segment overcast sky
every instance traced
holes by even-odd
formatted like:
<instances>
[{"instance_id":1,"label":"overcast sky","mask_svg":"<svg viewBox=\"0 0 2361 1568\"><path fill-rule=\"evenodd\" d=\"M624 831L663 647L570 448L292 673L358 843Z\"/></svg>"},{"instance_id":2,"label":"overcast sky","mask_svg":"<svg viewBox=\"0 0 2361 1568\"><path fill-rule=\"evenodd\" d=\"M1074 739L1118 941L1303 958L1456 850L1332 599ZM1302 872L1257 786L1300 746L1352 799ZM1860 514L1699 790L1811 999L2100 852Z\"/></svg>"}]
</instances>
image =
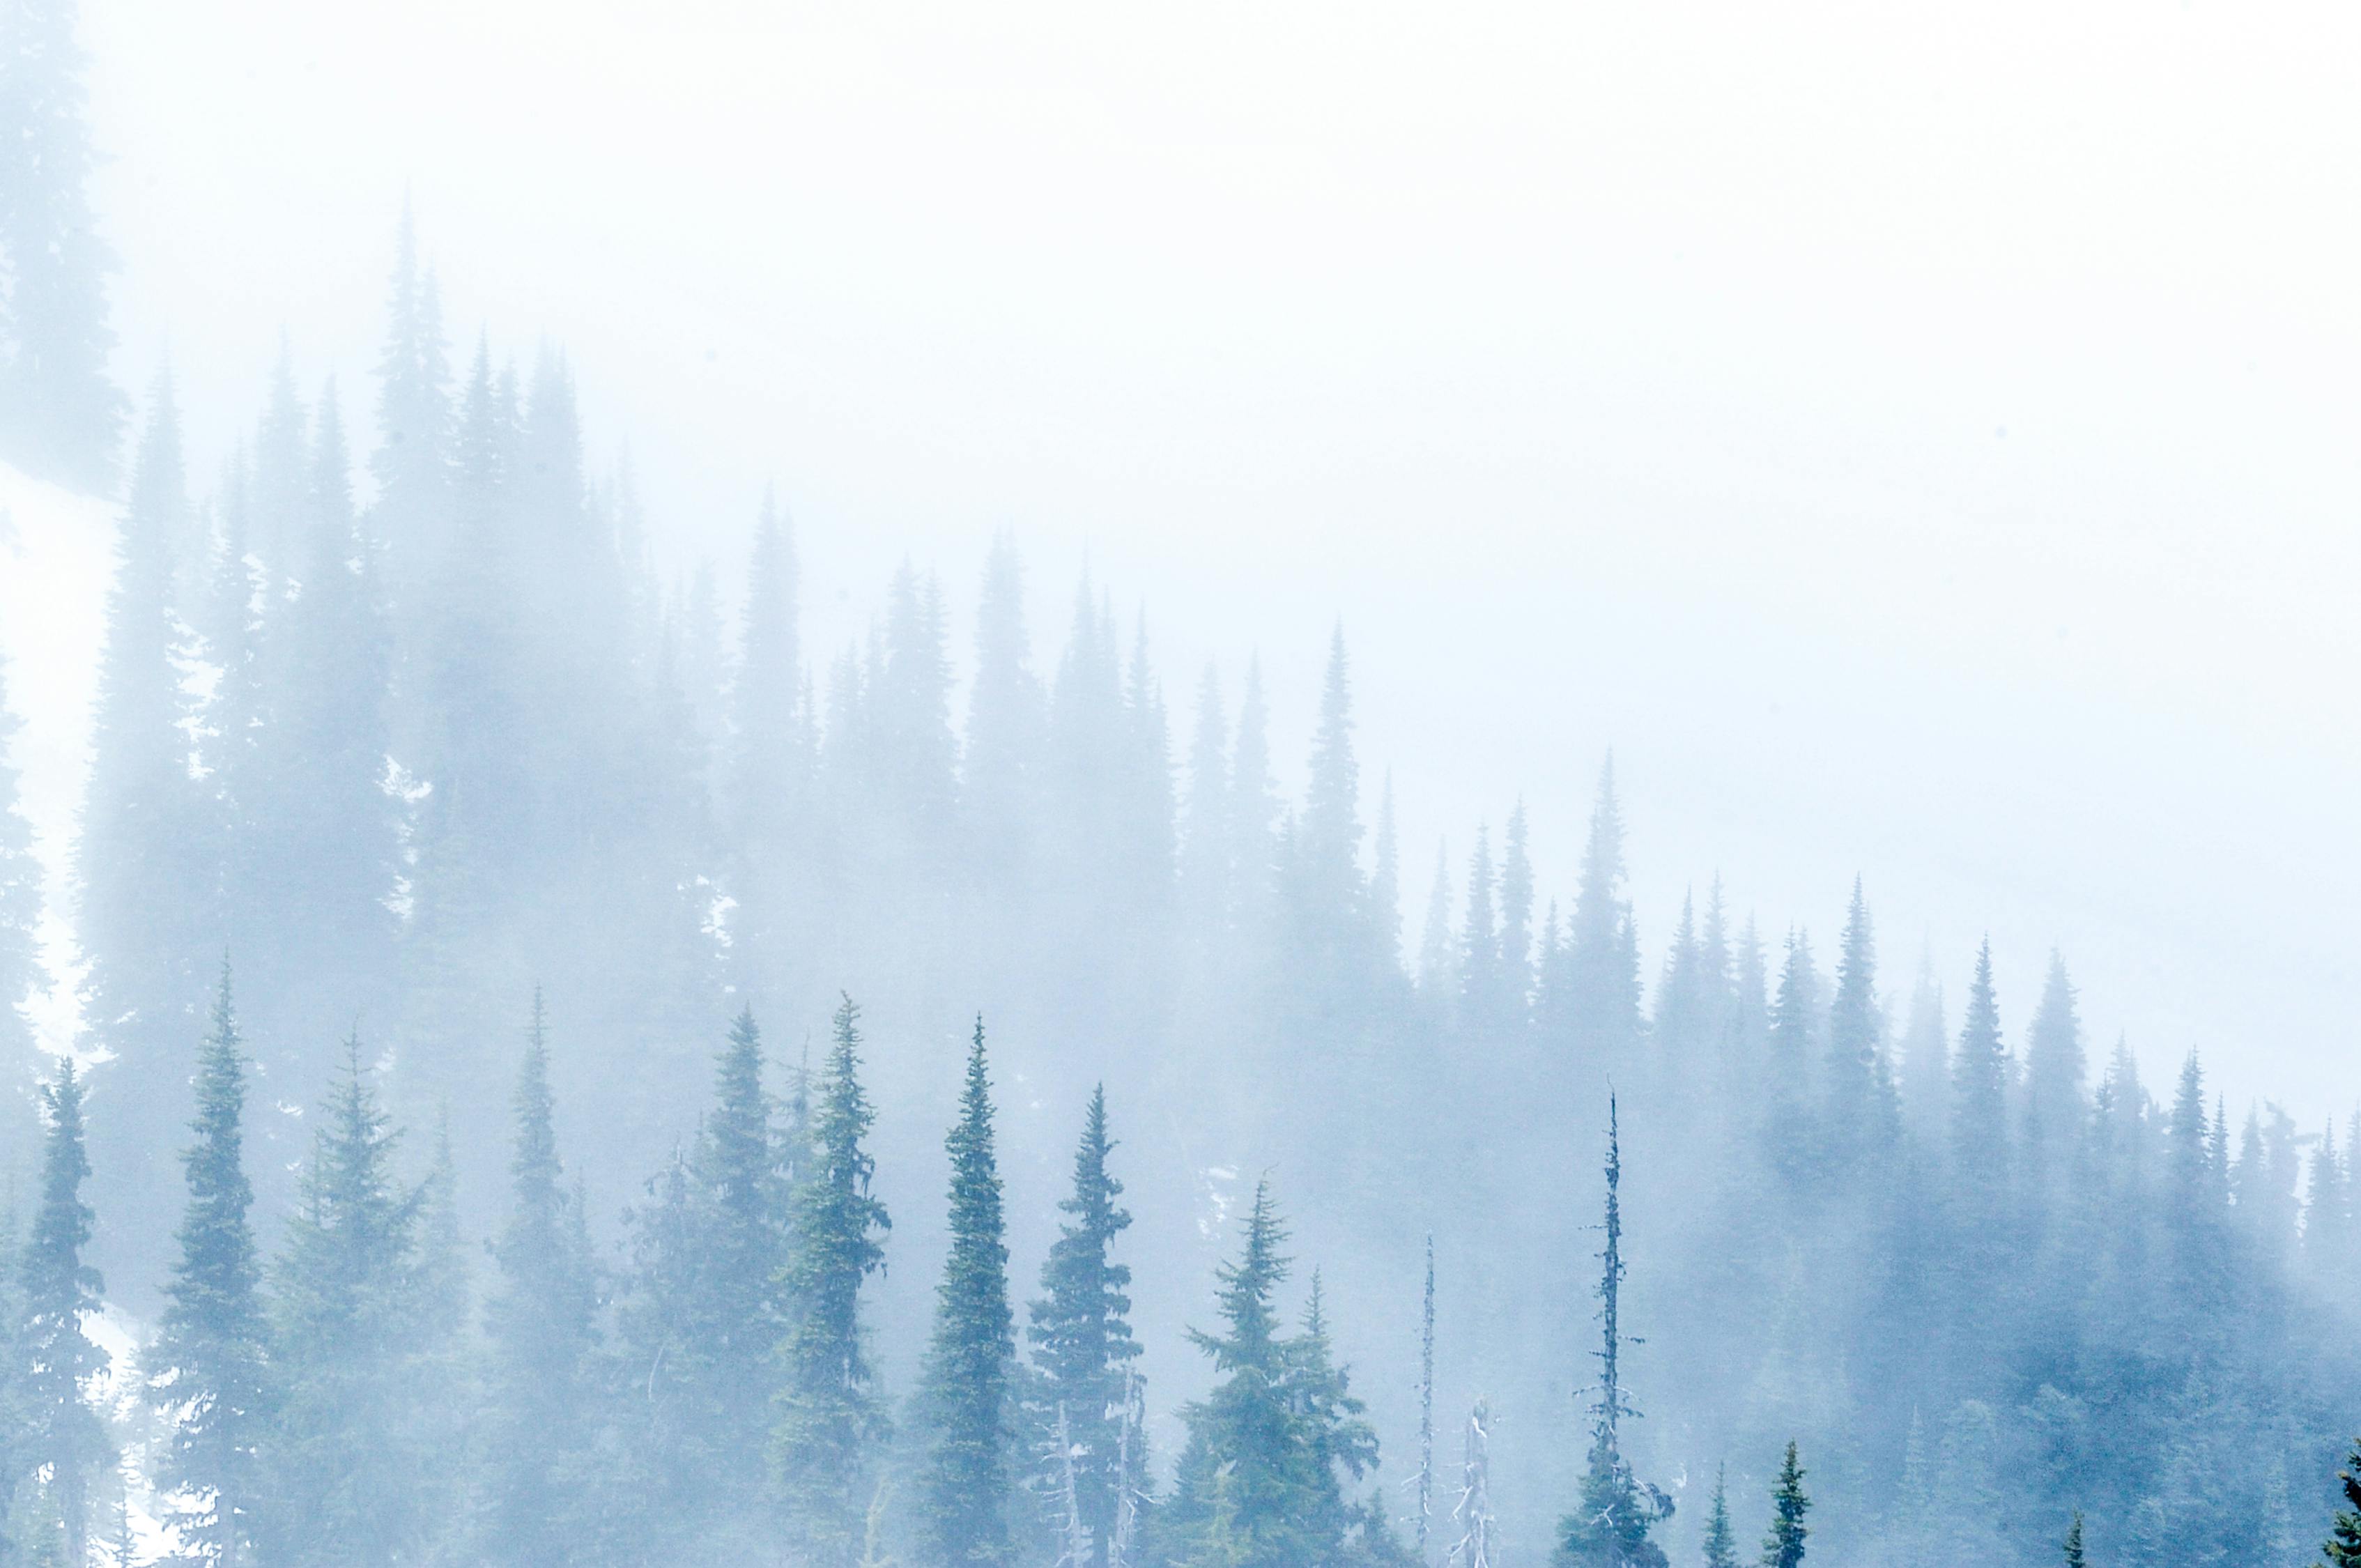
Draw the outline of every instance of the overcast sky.
<instances>
[{"instance_id":1,"label":"overcast sky","mask_svg":"<svg viewBox=\"0 0 2361 1568\"><path fill-rule=\"evenodd\" d=\"M799 523L821 638L851 636L904 554L943 572L963 612L990 531L1009 524L1027 547L1047 664L1084 553L1127 611L1145 598L1183 731L1197 666L1262 650L1291 752L1301 748L1326 628L1341 616L1359 664L1366 762L1396 773L1416 916L1436 840L1529 800L1548 887L1568 888L1593 775L1610 744L1624 781L1651 975L1683 887L1722 871L1735 904L1832 938L1855 871L1880 911L1891 988L1930 940L1956 1006L1978 932L1992 929L2011 1036L2020 1039L2048 948L2066 950L2101 1049L2123 1027L2156 1075L2201 1045L2232 1094L2288 1098L2309 1123L2361 1099L2352 1010L2361 759L2354 718L2361 460L2361 13L2347 5L986 5L87 0L104 223L126 259L118 294L126 379L171 356L205 467L253 415L281 326L309 384L335 372L363 417L397 210L409 191L456 328L525 356L544 334L570 349L602 465L628 444L671 564L736 563L763 484L774 479Z\"/></svg>"}]
</instances>

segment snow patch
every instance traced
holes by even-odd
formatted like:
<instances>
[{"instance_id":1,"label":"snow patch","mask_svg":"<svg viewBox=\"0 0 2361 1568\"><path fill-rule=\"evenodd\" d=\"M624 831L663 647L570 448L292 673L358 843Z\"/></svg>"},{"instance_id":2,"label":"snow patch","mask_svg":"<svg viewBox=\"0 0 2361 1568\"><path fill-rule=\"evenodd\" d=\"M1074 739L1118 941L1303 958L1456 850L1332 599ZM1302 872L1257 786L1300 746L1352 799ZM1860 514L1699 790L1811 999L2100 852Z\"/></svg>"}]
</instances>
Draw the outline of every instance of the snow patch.
<instances>
[{"instance_id":1,"label":"snow patch","mask_svg":"<svg viewBox=\"0 0 2361 1568\"><path fill-rule=\"evenodd\" d=\"M45 908L38 939L49 985L28 1000L27 1011L40 1047L52 1054L71 1054L80 1035L80 989L84 969L73 925L73 852L87 771L106 599L114 571L115 510L112 502L30 478L11 466L0 465L0 660L6 661L9 704L22 721L10 755L20 774L21 802L43 872Z\"/></svg>"}]
</instances>

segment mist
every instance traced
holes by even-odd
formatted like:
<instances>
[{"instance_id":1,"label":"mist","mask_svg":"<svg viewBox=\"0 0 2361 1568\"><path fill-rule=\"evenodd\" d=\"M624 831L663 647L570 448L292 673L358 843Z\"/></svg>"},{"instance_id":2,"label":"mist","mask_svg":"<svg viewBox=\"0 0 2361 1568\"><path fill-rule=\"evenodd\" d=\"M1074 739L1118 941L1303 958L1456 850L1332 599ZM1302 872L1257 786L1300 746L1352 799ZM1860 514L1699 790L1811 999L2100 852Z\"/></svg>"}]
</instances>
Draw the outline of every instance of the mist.
<instances>
[{"instance_id":1,"label":"mist","mask_svg":"<svg viewBox=\"0 0 2361 1568\"><path fill-rule=\"evenodd\" d=\"M21 1340L17 1425L6 1550L137 1560L1004 1563L1711 1562L1714 1475L1744 1544L1809 1494L1813 1562L2050 1562L2079 1511L2096 1562L2292 1562L2323 1530L2354 1392L2361 1109L2349 1053L2354 507L2355 44L2349 17L2004 7L1960 23L1851 14L1006 10L158 5L43 0L13 23L9 108L44 151L11 169L9 372L0 413L0 943ZM1309 1536L1239 1524L1241 1365L1283 1388L1316 1452L1264 1501ZM1128 1266L1119 1350L1060 1338L1084 1252ZM1609 1094L1620 1137L1616 1368L1597 1387ZM252 1267L193 1286L192 1237L246 1235ZM1094 1090L1122 1193L1084 1203ZM1470 1526L1461 1430L1480 1399L1489 1466ZM252 1374L213 1449L203 1383ZM246 1341L189 1303L251 1298ZM381 1255L341 1247L383 1202Z\"/></svg>"}]
</instances>

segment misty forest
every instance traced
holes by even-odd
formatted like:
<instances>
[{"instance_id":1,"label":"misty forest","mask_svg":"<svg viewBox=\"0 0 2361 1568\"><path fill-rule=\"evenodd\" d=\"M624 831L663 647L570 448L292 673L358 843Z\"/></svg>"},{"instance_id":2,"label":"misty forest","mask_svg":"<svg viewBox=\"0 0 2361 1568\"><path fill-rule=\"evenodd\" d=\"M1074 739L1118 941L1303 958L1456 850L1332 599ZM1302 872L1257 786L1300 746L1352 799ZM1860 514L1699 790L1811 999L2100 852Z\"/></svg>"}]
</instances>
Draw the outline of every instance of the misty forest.
<instances>
[{"instance_id":1,"label":"misty forest","mask_svg":"<svg viewBox=\"0 0 2361 1568\"><path fill-rule=\"evenodd\" d=\"M1442 849L1400 842L1386 762L1356 747L1352 626L1336 626L1312 732L1275 733L1251 648L1199 673L1159 664L1152 602L1075 563L1062 624L1028 626L1026 557L1004 533L979 582L945 582L917 560L879 585L866 638L824 648L804 636L793 484L745 502L739 559L673 575L628 465L586 448L566 353L447 321L408 210L387 205L386 275L350 284L384 327L366 387L303 376L298 344L255 344L275 382L226 461L192 461L179 419L208 392L152 367L118 389L71 5L32 0L6 10L4 459L106 503L114 557L70 907L47 911L0 698L0 1157L10 1173L0 1247L0 1562L31 1564L789 1564L803 1568L1449 1568L2361 1563L2361 1483L2338 1473L2361 1416L2361 1117L2217 1094L2198 1054L2160 1082L2084 1024L2068 951L2034 987L1997 984L1989 951L1918 953L1880 938L1874 871L1825 867L1850 910L1835 931L1735 905L1708 865L1679 908L1635 908L1612 759L1587 800L1499 798ZM28 1007L57 987L79 998L71 1052L42 1048ZM1536 864L1528 816L1587 824L1578 863ZM1587 675L1522 671L1534 725ZM41 927L69 919L79 959L52 973Z\"/></svg>"}]
</instances>

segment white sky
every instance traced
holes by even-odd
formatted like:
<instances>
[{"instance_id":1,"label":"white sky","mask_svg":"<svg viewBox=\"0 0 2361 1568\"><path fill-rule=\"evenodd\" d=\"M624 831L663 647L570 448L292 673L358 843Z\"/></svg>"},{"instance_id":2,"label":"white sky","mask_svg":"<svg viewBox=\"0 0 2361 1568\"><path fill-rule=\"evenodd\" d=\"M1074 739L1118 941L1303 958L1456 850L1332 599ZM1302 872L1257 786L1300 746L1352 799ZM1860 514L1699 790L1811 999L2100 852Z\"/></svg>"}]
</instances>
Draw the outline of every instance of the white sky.
<instances>
[{"instance_id":1,"label":"white sky","mask_svg":"<svg viewBox=\"0 0 2361 1568\"><path fill-rule=\"evenodd\" d=\"M2307 1122L2361 1099L2354 1041L2356 566L2361 566L2361 13L2347 5L850 5L85 0L128 378L142 382L169 347L209 457L251 416L282 323L308 379L336 371L361 414L397 204L409 188L462 336L488 318L499 346L569 345L602 455L627 439L672 560L734 559L766 477L797 515L825 635L848 635L903 554L942 568L963 609L990 530L1013 523L1031 555L1046 663L1084 550L1124 602L1146 596L1179 708L1203 658L1264 651L1291 750L1304 730L1325 628L1341 615L1360 662L1367 761L1397 771L1417 910L1435 839L1529 798L1548 884L1565 889L1598 756L1617 748L1652 965L1683 885L1722 869L1736 903L1831 936L1853 871L1865 874L1899 985L1928 938L1957 1001L1977 932L1993 929L2011 1032L2020 1034L2048 946L2065 948L2101 1045L2124 1026L2155 1074L2200 1044L2233 1094L2291 1098Z\"/></svg>"}]
</instances>

